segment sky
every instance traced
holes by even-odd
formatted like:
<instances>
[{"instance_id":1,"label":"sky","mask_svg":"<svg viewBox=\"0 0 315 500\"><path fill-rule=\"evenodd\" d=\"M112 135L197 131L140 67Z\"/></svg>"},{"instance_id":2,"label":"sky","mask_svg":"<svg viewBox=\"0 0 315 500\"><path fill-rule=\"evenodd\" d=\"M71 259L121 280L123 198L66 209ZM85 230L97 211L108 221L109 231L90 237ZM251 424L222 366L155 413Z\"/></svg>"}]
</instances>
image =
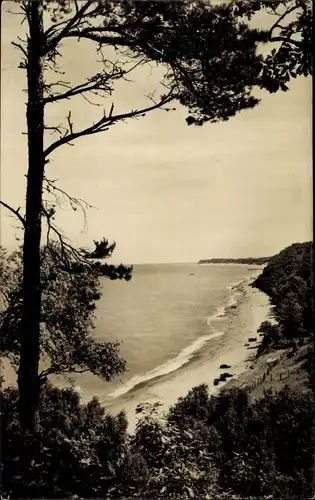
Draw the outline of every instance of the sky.
<instances>
[{"instance_id":1,"label":"sky","mask_svg":"<svg viewBox=\"0 0 315 500\"><path fill-rule=\"evenodd\" d=\"M102 134L79 139L73 147L65 146L56 151L47 167L47 177L58 180L58 186L73 196L84 199L94 207L87 211L86 226L81 214L63 206L57 213L57 223L74 245L87 246L104 236L117 244L112 261L128 264L152 262L195 262L202 258L262 256L275 254L287 245L312 239L311 84L311 80L303 77L293 80L289 92L270 95L260 91L261 103L254 109L243 112L226 122L189 128L184 121L188 111L175 102L176 111L168 112L157 110L140 119L118 124ZM10 44L19 35L23 36L25 29L19 17L4 12L2 22L1 45L1 199L16 208L25 206L25 176L27 169L27 150L25 112L25 72L18 68L20 53ZM114 101L116 111L128 111L149 103L146 95L159 87L160 69L137 69L132 82L116 85L114 94L104 103L107 110ZM64 46L62 68L66 73L63 79L79 82L98 68L89 44L75 43ZM102 108L89 105L80 97L48 106L46 120L51 126L60 123L71 109L76 129L89 125L100 117ZM1 207L1 244L11 249L21 242L22 233L13 217ZM47 142L57 138L48 136Z\"/></svg>"}]
</instances>

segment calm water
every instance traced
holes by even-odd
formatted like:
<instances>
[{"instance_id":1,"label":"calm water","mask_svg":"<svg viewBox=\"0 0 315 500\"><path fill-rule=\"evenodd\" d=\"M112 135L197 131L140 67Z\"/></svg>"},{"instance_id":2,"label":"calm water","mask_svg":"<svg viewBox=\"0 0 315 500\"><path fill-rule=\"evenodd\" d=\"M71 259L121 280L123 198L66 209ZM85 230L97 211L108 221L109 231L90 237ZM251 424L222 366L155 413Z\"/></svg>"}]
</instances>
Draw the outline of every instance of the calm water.
<instances>
[{"instance_id":1,"label":"calm water","mask_svg":"<svg viewBox=\"0 0 315 500\"><path fill-rule=\"evenodd\" d=\"M167 374L187 363L191 357L206 342L211 342L211 338L219 334L218 318L224 313L224 307L231 305L235 299L235 291L232 286L253 275L253 269L242 265L157 264L159 265L138 265L134 267L133 279L129 282L104 281L102 299L98 302L95 334L98 341L110 341L117 340L121 342L121 354L127 362L128 371L121 378L110 383L106 383L90 375L83 375L77 378L76 382L81 390L84 398L97 394L102 399L111 399L125 393L138 384L163 374Z\"/></svg>"}]
</instances>

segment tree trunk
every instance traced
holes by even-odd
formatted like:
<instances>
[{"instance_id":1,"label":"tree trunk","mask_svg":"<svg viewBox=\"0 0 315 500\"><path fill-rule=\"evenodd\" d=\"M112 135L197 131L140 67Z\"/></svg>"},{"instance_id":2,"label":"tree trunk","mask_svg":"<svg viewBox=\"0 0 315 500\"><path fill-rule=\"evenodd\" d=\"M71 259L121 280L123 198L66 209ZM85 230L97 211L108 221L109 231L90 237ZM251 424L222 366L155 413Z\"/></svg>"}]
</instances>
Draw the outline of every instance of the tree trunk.
<instances>
[{"instance_id":1,"label":"tree trunk","mask_svg":"<svg viewBox=\"0 0 315 500\"><path fill-rule=\"evenodd\" d=\"M40 273L41 212L42 200L42 193L45 159L44 161L44 116L43 93L43 71L42 54L44 38L42 0L29 2L28 11L29 34L28 43L27 74L28 93L27 114L28 144L28 164L25 224L23 256L23 314L21 328L21 337L20 360L18 375L19 399L19 414L20 422L24 429L32 431L36 424L36 411L38 404L38 375L40 351L40 341L41 294Z\"/></svg>"}]
</instances>

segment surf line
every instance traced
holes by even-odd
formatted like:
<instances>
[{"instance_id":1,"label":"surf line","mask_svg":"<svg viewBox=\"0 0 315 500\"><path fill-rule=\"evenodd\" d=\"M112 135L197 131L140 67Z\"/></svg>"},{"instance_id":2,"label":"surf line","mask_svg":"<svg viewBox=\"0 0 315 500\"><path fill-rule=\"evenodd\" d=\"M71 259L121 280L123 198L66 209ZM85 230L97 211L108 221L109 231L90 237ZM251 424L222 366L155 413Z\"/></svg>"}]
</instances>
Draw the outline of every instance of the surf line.
<instances>
[{"instance_id":1,"label":"surf line","mask_svg":"<svg viewBox=\"0 0 315 500\"><path fill-rule=\"evenodd\" d=\"M142 375L137 375L133 377L120 388L114 391L107 396L108 398L113 399L126 394L137 386L154 379L174 372L188 363L194 355L197 352L209 341L212 339L223 335L225 331L219 331L206 335L202 336L197 339L191 344L183 349L176 357L170 360L148 372Z\"/></svg>"}]
</instances>

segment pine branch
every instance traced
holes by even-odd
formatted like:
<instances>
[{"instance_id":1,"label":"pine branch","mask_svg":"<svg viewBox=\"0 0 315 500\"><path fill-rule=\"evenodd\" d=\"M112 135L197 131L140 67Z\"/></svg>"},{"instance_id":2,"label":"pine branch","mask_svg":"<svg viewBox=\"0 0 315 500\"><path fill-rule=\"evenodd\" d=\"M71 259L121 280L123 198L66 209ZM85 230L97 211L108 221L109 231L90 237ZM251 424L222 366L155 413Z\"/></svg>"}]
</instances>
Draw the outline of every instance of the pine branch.
<instances>
[{"instance_id":1,"label":"pine branch","mask_svg":"<svg viewBox=\"0 0 315 500\"><path fill-rule=\"evenodd\" d=\"M24 218L19 214L20 207L16 210L14 209L10 206L1 200L0 199L0 204L2 205L10 211L17 217L24 227L26 226L26 222Z\"/></svg>"},{"instance_id":2,"label":"pine branch","mask_svg":"<svg viewBox=\"0 0 315 500\"><path fill-rule=\"evenodd\" d=\"M42 213L46 218L48 228L46 245L45 250L49 252L55 263L57 268L61 265L64 270L71 271L74 261L87 267L94 273L110 279L123 279L127 280L131 279L132 266L128 267L121 265L117 266L105 264L101 264L99 261L105 258L110 257L116 245L115 242L110 244L106 239L99 241L94 241L95 248L92 252L84 249L75 249L70 243L66 242L62 233L52 222L52 217L54 212L50 212L42 205ZM57 237L59 247L58 252L50 240L50 232L53 232Z\"/></svg>"}]
</instances>

